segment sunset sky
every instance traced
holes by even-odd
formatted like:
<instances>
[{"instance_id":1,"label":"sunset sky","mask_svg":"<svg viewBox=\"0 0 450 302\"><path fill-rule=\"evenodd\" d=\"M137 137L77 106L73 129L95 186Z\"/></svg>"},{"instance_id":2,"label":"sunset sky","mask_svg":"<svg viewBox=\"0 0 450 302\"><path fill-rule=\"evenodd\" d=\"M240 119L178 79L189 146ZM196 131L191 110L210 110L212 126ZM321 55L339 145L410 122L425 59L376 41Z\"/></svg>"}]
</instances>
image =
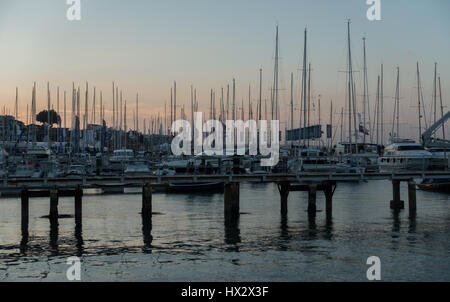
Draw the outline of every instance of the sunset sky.
<instances>
[{"instance_id":1,"label":"sunset sky","mask_svg":"<svg viewBox=\"0 0 450 302\"><path fill-rule=\"evenodd\" d=\"M81 21L69 22L66 18L67 5L65 0L0 0L0 105L14 111L15 87L19 87L20 118L25 120L27 104L31 104L31 90L34 80L38 85L37 111L46 107L46 81L51 83L52 101L56 102L56 87L69 91L73 82L84 90L85 81L103 92L108 122L112 101L112 81L116 82L130 103L134 103L136 92L141 96L141 120L158 111L164 114L164 102L170 102L170 86L177 80L179 104L189 105L190 85L194 85L198 92L201 111L208 111L210 89L215 89L217 94L236 77L238 104L243 98L247 104L249 84L255 105L258 94L259 68L263 69L264 98L270 99L270 88L272 84L275 42L275 25L280 25L280 94L282 106L282 122L286 123L288 116L290 73L295 72L295 104L299 103L301 67L304 27L308 28L308 50L312 68L312 93L316 104L320 94L322 109L322 120L328 121L330 100L334 101L335 111L334 121L339 120L340 107L344 105L345 83L346 56L346 20L351 19L352 41L355 75L358 107L362 107L362 37L366 35L367 43L370 100L373 109L377 76L382 62L385 70L385 121L391 122L395 84L395 69L399 65L401 73L401 135L417 138L417 102L416 61L420 64L424 99L429 121L433 80L434 63L438 62L438 72L441 77L444 103L449 104L450 88L450 0L381 0L382 21L370 21L366 17L367 6L365 0L191 0L130 0L81 0ZM128 123L132 124L132 108L129 108ZM297 104L296 116L300 115Z\"/></svg>"}]
</instances>

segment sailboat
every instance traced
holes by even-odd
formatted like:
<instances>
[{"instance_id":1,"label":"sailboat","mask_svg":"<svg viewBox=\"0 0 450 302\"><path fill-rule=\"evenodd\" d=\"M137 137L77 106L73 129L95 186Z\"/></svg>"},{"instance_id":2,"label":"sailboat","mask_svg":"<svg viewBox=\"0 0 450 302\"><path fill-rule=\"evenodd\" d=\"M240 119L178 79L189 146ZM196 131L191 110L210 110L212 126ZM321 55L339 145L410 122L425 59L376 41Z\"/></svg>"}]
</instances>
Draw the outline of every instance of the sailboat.
<instances>
[{"instance_id":1,"label":"sailboat","mask_svg":"<svg viewBox=\"0 0 450 302\"><path fill-rule=\"evenodd\" d=\"M357 124L356 119L357 114L356 109L356 102L355 85L353 77L352 56L350 38L350 19L347 24L347 35L348 65L347 76L348 118L348 142L341 142L334 148L335 155L339 155L339 159L343 168L346 164L352 171L362 172L363 171L378 171L378 158L379 150L378 145L366 142L366 136L370 134L369 130L366 127L366 107L367 89L366 85L367 79L366 64L364 64L364 85L364 121L362 121L359 113L359 124ZM364 138L362 142L359 141L359 134L362 133ZM366 62L365 49L365 37L364 40L364 63ZM344 123L342 118L342 123Z\"/></svg>"}]
</instances>

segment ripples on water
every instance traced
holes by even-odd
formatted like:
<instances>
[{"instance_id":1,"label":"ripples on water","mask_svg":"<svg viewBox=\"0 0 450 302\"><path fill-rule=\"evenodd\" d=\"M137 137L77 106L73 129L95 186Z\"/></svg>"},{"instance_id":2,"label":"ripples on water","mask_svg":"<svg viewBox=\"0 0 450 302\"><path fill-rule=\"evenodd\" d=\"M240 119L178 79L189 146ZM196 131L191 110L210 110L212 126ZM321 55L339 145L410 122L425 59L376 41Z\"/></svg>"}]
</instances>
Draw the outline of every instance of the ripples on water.
<instances>
[{"instance_id":1,"label":"ripples on water","mask_svg":"<svg viewBox=\"0 0 450 302\"><path fill-rule=\"evenodd\" d=\"M366 261L369 256L379 256L382 263L382 280L387 281L450 281L450 195L417 191L417 216L410 219L407 209L407 187L403 183L401 193L406 209L397 214L389 209L389 201L392 197L391 183L386 181L373 181L369 183L339 184L334 197L332 217L326 217L324 195L318 192L316 219L307 215L307 192L290 192L287 217L281 217L279 193L275 184L241 184L241 215L238 222L226 225L223 216L223 195L169 195L153 193L153 209L156 213L150 223L143 221L140 214L141 195L83 196L83 223L76 225L72 216L59 220L59 225L51 227L48 219L41 218L48 213L49 199L30 199L30 216L28 238L21 233L20 210L20 199L0 199L0 281L66 281L66 259L71 256L82 257L82 281L366 281ZM73 214L74 203L72 198L61 198L59 204L59 214Z\"/></svg>"}]
</instances>

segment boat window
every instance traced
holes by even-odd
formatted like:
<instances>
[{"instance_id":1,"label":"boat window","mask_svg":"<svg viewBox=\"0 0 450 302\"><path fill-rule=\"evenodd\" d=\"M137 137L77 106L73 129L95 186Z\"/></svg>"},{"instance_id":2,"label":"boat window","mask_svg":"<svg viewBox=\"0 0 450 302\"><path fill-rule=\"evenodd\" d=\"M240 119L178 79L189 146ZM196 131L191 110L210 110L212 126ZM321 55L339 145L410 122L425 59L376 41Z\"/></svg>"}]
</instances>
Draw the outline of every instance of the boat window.
<instances>
[{"instance_id":1,"label":"boat window","mask_svg":"<svg viewBox=\"0 0 450 302\"><path fill-rule=\"evenodd\" d=\"M398 146L398 151L408 151L419 150L423 150L425 149L421 146Z\"/></svg>"}]
</instances>

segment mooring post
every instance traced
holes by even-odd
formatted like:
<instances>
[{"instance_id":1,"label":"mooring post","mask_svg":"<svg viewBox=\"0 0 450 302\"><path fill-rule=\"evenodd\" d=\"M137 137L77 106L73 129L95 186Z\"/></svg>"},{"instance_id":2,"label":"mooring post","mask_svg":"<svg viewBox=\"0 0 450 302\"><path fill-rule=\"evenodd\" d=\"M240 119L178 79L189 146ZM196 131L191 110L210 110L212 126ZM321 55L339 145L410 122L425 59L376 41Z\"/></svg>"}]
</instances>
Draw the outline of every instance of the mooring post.
<instances>
[{"instance_id":1,"label":"mooring post","mask_svg":"<svg viewBox=\"0 0 450 302\"><path fill-rule=\"evenodd\" d=\"M145 217L151 218L152 214L152 191L151 184L149 183L145 183L147 184L144 184L142 192L142 215Z\"/></svg>"},{"instance_id":2,"label":"mooring post","mask_svg":"<svg viewBox=\"0 0 450 302\"><path fill-rule=\"evenodd\" d=\"M81 186L79 185L78 185L75 190L75 217L76 223L80 223L82 219L82 201L83 191Z\"/></svg>"},{"instance_id":3,"label":"mooring post","mask_svg":"<svg viewBox=\"0 0 450 302\"><path fill-rule=\"evenodd\" d=\"M400 198L400 180L392 180L393 188L393 199L390 203L390 208L394 210L397 210L404 209L404 200L403 202Z\"/></svg>"},{"instance_id":4,"label":"mooring post","mask_svg":"<svg viewBox=\"0 0 450 302\"><path fill-rule=\"evenodd\" d=\"M329 215L332 213L332 207L333 191L333 187L331 182L327 182L325 186L324 192L326 200L326 214Z\"/></svg>"},{"instance_id":5,"label":"mooring post","mask_svg":"<svg viewBox=\"0 0 450 302\"><path fill-rule=\"evenodd\" d=\"M414 216L416 213L416 184L412 179L408 184L408 192L409 206L409 210L410 216Z\"/></svg>"},{"instance_id":6,"label":"mooring post","mask_svg":"<svg viewBox=\"0 0 450 302\"><path fill-rule=\"evenodd\" d=\"M240 193L239 188L240 190L240 184L237 182L229 182L225 184L224 189L224 208L225 220L234 220L238 218L240 214L240 207L239 203Z\"/></svg>"},{"instance_id":7,"label":"mooring post","mask_svg":"<svg viewBox=\"0 0 450 302\"><path fill-rule=\"evenodd\" d=\"M56 186L50 189L50 207L49 218L52 220L57 220L58 218L58 201L59 197L58 194L58 190Z\"/></svg>"},{"instance_id":8,"label":"mooring post","mask_svg":"<svg viewBox=\"0 0 450 302\"><path fill-rule=\"evenodd\" d=\"M308 213L312 215L315 215L316 213L316 199L317 185L310 185L308 191Z\"/></svg>"},{"instance_id":9,"label":"mooring post","mask_svg":"<svg viewBox=\"0 0 450 302\"><path fill-rule=\"evenodd\" d=\"M279 189L281 200L281 213L284 217L287 213L288 211L288 198L290 190L290 183L288 182L283 182L279 184Z\"/></svg>"},{"instance_id":10,"label":"mooring post","mask_svg":"<svg viewBox=\"0 0 450 302\"><path fill-rule=\"evenodd\" d=\"M28 232L29 216L29 194L28 190L25 186L21 191L21 216L22 234L23 234Z\"/></svg>"}]
</instances>

